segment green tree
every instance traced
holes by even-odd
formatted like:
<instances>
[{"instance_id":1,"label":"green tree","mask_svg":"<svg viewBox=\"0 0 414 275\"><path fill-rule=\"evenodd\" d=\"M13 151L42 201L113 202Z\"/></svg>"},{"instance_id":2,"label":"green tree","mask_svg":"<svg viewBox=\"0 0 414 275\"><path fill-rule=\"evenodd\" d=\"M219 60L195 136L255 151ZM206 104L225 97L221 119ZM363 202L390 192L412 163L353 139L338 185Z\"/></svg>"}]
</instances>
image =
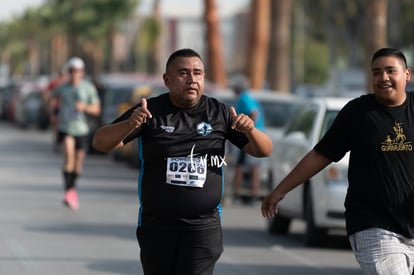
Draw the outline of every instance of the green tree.
<instances>
[{"instance_id":1,"label":"green tree","mask_svg":"<svg viewBox=\"0 0 414 275\"><path fill-rule=\"evenodd\" d=\"M0 40L3 46L3 54L8 56L13 73L24 75L31 77L38 75L41 69L41 50L43 47L42 41L45 41L46 37L45 33L43 31L44 27L43 22L43 14L41 9L31 9L26 10L20 18L12 20L2 24L2 32Z\"/></svg>"},{"instance_id":2,"label":"green tree","mask_svg":"<svg viewBox=\"0 0 414 275\"><path fill-rule=\"evenodd\" d=\"M0 29L0 40L3 46L2 53L9 56L14 69L21 72L25 70L35 75L47 69L56 70L62 66L62 62L66 61L68 55L84 57L92 66L93 77L100 73L104 64L113 64L113 54L112 47L114 35L118 30L121 23L125 21L135 10L138 0L126 0L122 1L114 0L75 0L71 1L61 0L49 0L41 7L28 9L23 15L3 24ZM40 65L50 62L50 66ZM107 66L113 68L116 66Z\"/></svg>"}]
</instances>

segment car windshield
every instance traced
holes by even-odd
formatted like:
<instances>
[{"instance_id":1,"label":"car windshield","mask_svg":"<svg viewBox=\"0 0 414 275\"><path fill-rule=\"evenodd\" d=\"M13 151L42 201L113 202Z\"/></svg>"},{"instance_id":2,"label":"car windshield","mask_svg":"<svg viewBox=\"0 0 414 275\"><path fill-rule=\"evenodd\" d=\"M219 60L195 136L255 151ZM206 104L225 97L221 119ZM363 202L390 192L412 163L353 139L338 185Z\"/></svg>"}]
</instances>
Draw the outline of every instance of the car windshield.
<instances>
[{"instance_id":1,"label":"car windshield","mask_svg":"<svg viewBox=\"0 0 414 275\"><path fill-rule=\"evenodd\" d=\"M276 128L282 128L291 117L296 113L299 108L300 104L296 102L288 101L277 101L265 99L258 99L263 109L265 116L265 122L267 127ZM224 97L216 96L220 101L229 106L236 106L237 102L237 97Z\"/></svg>"},{"instance_id":2,"label":"car windshield","mask_svg":"<svg viewBox=\"0 0 414 275\"><path fill-rule=\"evenodd\" d=\"M325 116L321 130L320 137L321 138L322 138L324 134L325 134L332 124L334 120L339 112L339 110L327 110L327 113L326 111Z\"/></svg>"},{"instance_id":3,"label":"car windshield","mask_svg":"<svg viewBox=\"0 0 414 275\"><path fill-rule=\"evenodd\" d=\"M268 101L262 100L261 104L266 117L265 118L265 122L268 127L279 128L283 127L286 123L299 108L299 104L292 102L280 102Z\"/></svg>"},{"instance_id":4,"label":"car windshield","mask_svg":"<svg viewBox=\"0 0 414 275\"><path fill-rule=\"evenodd\" d=\"M130 100L131 95L133 91L133 87L118 87L114 88L109 88L105 93L105 100L104 98L105 105L117 106L118 105L125 102L129 102Z\"/></svg>"}]
</instances>

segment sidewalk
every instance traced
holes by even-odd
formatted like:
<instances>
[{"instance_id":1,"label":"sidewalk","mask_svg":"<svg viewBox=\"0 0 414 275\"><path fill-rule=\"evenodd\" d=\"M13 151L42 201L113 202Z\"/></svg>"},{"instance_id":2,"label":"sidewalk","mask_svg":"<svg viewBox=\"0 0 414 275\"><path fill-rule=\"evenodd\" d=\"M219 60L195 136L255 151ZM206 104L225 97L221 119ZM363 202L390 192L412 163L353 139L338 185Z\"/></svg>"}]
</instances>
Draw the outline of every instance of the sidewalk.
<instances>
[{"instance_id":1,"label":"sidewalk","mask_svg":"<svg viewBox=\"0 0 414 275\"><path fill-rule=\"evenodd\" d=\"M3 120L0 124L0 224L1 228L0 243L0 274L15 275L48 275L79 274L83 275L102 274L142 274L139 258L139 251L135 236L137 210L137 171L122 165L116 165L107 157L100 155L90 155L86 158L83 175L79 178L79 189L80 211L73 211L63 206L62 201L63 194L61 170L62 164L62 156L52 152L51 133L17 129Z\"/></svg>"}]
</instances>

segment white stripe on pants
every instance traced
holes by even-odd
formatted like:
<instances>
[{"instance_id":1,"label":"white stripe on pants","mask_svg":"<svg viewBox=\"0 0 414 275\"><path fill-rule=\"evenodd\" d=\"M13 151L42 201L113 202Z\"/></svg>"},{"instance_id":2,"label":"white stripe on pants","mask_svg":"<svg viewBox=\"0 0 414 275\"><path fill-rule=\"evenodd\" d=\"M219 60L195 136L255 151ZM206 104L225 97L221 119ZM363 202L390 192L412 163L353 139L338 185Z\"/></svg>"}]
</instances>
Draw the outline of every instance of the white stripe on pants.
<instances>
[{"instance_id":1,"label":"white stripe on pants","mask_svg":"<svg viewBox=\"0 0 414 275\"><path fill-rule=\"evenodd\" d=\"M373 228L361 231L354 234L349 237L350 243L355 256L363 271L367 275L412 275L414 264L414 239L407 238L399 234L386 230L378 228Z\"/></svg>"}]
</instances>

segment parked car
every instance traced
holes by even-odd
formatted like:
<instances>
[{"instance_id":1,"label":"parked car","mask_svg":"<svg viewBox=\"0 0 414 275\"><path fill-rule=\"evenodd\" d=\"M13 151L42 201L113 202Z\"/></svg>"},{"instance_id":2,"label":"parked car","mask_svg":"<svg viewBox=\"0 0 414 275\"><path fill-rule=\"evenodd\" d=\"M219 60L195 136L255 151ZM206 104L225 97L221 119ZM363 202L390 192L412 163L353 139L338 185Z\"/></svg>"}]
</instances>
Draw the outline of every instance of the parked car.
<instances>
[{"instance_id":1,"label":"parked car","mask_svg":"<svg viewBox=\"0 0 414 275\"><path fill-rule=\"evenodd\" d=\"M307 246L318 246L326 240L330 229L345 229L344 208L344 202L348 184L347 178L348 162L349 157L347 153L341 161L331 164L306 182L289 192L280 203L278 213L274 219L269 221L268 226L269 233L288 234L292 219L301 219L305 221L306 225L304 240ZM279 139L274 145L274 149L270 158L271 168L274 177L272 189L289 173L302 157L311 150L325 133L332 123L340 110L351 98L311 98L299 108L290 122L284 129Z\"/></svg>"},{"instance_id":2,"label":"parked car","mask_svg":"<svg viewBox=\"0 0 414 275\"><path fill-rule=\"evenodd\" d=\"M265 121L266 131L272 140L273 144L275 144L282 132L284 126L292 117L295 112L300 108L302 99L293 95L278 93L274 91L261 90L259 91L251 91L252 96L258 100L262 106L265 114ZM232 194L233 180L234 172L238 157L239 149L228 142L226 146L226 155L225 157L227 165L225 169L226 177L226 193ZM261 187L259 193L259 197L262 198L271 190L273 179L272 171L270 168L270 158L266 158L264 170L261 174ZM236 106L237 98L234 92L225 90L216 92L209 95L218 99L229 106ZM242 199L246 202L250 201L250 172L247 168L244 172L244 180L242 186L241 193Z\"/></svg>"},{"instance_id":3,"label":"parked car","mask_svg":"<svg viewBox=\"0 0 414 275\"><path fill-rule=\"evenodd\" d=\"M156 76L136 74L124 74L122 75L116 75L106 76L102 81L103 96L102 105L102 113L101 117L102 125L106 125L112 123L118 116L140 101L142 97L148 97L160 94L167 90L163 84L161 76ZM125 146L111 152L110 155L114 160L121 161L125 161L132 166L138 167L139 158L134 156L138 155L138 153L133 151L137 146L132 144L138 141L134 141L129 143Z\"/></svg>"},{"instance_id":4,"label":"parked car","mask_svg":"<svg viewBox=\"0 0 414 275\"><path fill-rule=\"evenodd\" d=\"M35 82L29 82L27 81L17 86L13 91L9 104L9 119L15 123L18 127L25 128L33 127L44 130L47 129L49 122L45 100L44 100L41 87Z\"/></svg>"},{"instance_id":5,"label":"parked car","mask_svg":"<svg viewBox=\"0 0 414 275\"><path fill-rule=\"evenodd\" d=\"M134 96L135 100L129 104L125 104L122 109L119 110L119 116L126 111L131 107L137 103L141 101L142 98L148 98L157 96L163 93L167 92L164 86L160 86L159 84L153 83L152 85L148 84L140 87L135 90ZM139 147L138 143L138 139L134 139L129 143L125 146L119 149L123 154L123 157L127 162L130 167L135 168L139 168L140 166Z\"/></svg>"},{"instance_id":6,"label":"parked car","mask_svg":"<svg viewBox=\"0 0 414 275\"><path fill-rule=\"evenodd\" d=\"M10 103L12 95L14 89L14 85L13 83L9 84L10 85L0 87L0 119L8 120L8 107Z\"/></svg>"}]
</instances>

